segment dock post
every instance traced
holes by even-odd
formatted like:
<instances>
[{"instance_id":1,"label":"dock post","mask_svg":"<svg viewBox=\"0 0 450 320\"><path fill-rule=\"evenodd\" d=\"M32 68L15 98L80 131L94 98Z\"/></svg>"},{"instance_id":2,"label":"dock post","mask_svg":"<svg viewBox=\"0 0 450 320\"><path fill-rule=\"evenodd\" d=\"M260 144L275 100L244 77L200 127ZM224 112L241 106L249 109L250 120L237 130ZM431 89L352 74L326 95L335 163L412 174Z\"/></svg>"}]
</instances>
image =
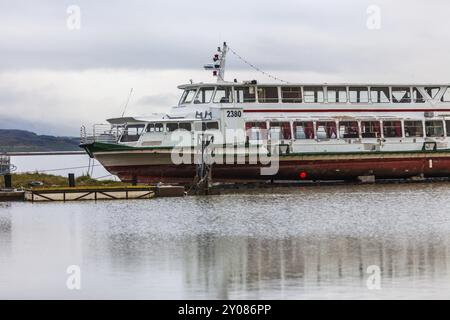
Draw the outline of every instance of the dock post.
<instances>
[{"instance_id":1,"label":"dock post","mask_svg":"<svg viewBox=\"0 0 450 320\"><path fill-rule=\"evenodd\" d=\"M12 189L12 178L11 174L7 174L5 175L4 176L4 181L5 189Z\"/></svg>"},{"instance_id":2,"label":"dock post","mask_svg":"<svg viewBox=\"0 0 450 320\"><path fill-rule=\"evenodd\" d=\"M68 175L69 183L69 187L71 187L71 188L75 187L75 177L74 173L69 173Z\"/></svg>"}]
</instances>

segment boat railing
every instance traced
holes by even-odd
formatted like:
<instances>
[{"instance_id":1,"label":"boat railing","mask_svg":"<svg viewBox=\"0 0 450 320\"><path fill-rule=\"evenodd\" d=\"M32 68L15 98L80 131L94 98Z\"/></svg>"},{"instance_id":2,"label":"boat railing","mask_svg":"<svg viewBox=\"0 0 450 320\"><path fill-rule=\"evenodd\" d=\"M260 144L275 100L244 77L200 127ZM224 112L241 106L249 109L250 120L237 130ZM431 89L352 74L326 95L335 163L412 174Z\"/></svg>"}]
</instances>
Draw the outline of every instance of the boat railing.
<instances>
[{"instance_id":1,"label":"boat railing","mask_svg":"<svg viewBox=\"0 0 450 320\"><path fill-rule=\"evenodd\" d=\"M88 133L85 126L80 127L80 144L88 144L96 142L107 143L117 143L121 135L122 131L122 127L118 126L112 126L109 124L94 124L92 128L92 133Z\"/></svg>"},{"instance_id":2,"label":"boat railing","mask_svg":"<svg viewBox=\"0 0 450 320\"><path fill-rule=\"evenodd\" d=\"M4 155L5 154L0 154L0 176L3 175L9 174L17 169L16 168L12 163L11 165L10 156Z\"/></svg>"}]
</instances>

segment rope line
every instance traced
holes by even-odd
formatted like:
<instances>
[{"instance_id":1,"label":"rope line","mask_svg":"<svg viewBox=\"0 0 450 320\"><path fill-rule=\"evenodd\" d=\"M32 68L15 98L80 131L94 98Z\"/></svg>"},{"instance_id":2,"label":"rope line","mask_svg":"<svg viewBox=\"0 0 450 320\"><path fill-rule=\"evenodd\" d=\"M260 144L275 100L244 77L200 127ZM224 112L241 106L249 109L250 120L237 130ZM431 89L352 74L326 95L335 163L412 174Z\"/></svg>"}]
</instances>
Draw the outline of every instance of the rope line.
<instances>
[{"instance_id":1,"label":"rope line","mask_svg":"<svg viewBox=\"0 0 450 320\"><path fill-rule=\"evenodd\" d=\"M290 82L284 80L270 74L262 70L262 69L251 63L237 53L230 47L227 48L230 50L231 54L232 53L239 59L252 68L258 72L270 78L283 83L289 84Z\"/></svg>"}]
</instances>

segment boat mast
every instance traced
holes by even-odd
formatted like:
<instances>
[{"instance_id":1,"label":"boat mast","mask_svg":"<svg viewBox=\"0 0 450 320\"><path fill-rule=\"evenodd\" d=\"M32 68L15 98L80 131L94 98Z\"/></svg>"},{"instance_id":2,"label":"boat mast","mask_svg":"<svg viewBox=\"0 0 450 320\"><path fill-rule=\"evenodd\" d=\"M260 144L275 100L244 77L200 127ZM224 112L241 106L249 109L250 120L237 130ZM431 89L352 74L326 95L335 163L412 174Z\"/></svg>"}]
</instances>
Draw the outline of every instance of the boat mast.
<instances>
[{"instance_id":1,"label":"boat mast","mask_svg":"<svg viewBox=\"0 0 450 320\"><path fill-rule=\"evenodd\" d=\"M225 68L226 60L226 56L228 51L228 47L226 42L224 42L222 48L218 47L218 51L213 57L213 64L210 64L204 65L204 69L207 70L213 70L213 76L217 77L217 82L224 82Z\"/></svg>"}]
</instances>

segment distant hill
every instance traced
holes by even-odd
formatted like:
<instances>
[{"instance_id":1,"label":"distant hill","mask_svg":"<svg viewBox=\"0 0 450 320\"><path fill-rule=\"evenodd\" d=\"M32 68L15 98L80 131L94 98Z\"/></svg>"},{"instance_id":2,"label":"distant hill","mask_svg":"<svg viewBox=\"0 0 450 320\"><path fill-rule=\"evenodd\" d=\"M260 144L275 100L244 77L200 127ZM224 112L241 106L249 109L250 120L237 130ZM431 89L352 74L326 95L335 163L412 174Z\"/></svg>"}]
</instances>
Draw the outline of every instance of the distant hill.
<instances>
[{"instance_id":1,"label":"distant hill","mask_svg":"<svg viewBox=\"0 0 450 320\"><path fill-rule=\"evenodd\" d=\"M79 144L79 138L69 137L58 137L46 135L38 135L32 132L22 130L6 129L0 129L0 152L33 152L56 151L80 151Z\"/></svg>"}]
</instances>

